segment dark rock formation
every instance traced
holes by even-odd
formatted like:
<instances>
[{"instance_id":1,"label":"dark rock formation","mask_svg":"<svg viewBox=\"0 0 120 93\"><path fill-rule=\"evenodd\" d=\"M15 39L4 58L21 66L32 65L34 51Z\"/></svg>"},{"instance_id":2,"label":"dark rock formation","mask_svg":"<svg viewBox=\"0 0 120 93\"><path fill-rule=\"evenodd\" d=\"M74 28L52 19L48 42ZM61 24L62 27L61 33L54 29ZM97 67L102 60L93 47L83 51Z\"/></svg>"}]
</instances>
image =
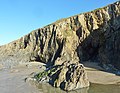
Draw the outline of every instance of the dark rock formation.
<instances>
[{"instance_id":1,"label":"dark rock formation","mask_svg":"<svg viewBox=\"0 0 120 93\"><path fill-rule=\"evenodd\" d=\"M48 82L55 87L59 87L64 90L67 91L75 90L80 88L89 87L90 84L89 83L86 72L85 73L85 69L83 65L78 62L75 62L75 63L71 61L72 62L66 62L61 65L57 65L50 68L44 71L37 74L32 78L28 78L27 80L35 80L40 83L44 82Z\"/></svg>"},{"instance_id":2,"label":"dark rock formation","mask_svg":"<svg viewBox=\"0 0 120 93\"><path fill-rule=\"evenodd\" d=\"M103 8L97 9L93 11L86 13L81 14L64 19L59 20L43 28L38 29L19 39L6 45L0 47L0 63L4 65L9 64L16 64L31 61L39 61L45 63L49 64L47 65L62 64L64 61L75 60L78 56L81 61L88 61L86 60L98 61L102 64L112 64L115 68L120 69L120 43L119 45L120 37L120 1L117 2L109 5Z\"/></svg>"},{"instance_id":3,"label":"dark rock formation","mask_svg":"<svg viewBox=\"0 0 120 93\"><path fill-rule=\"evenodd\" d=\"M78 63L70 63L66 62L68 63L63 63L63 65L57 68L59 69L56 70L56 74L55 72L51 77L52 77L51 80L53 84L54 87L59 87L64 90L68 91L75 90L81 88L87 87L89 86L89 82L87 76L87 74L86 73L83 65Z\"/></svg>"}]
</instances>

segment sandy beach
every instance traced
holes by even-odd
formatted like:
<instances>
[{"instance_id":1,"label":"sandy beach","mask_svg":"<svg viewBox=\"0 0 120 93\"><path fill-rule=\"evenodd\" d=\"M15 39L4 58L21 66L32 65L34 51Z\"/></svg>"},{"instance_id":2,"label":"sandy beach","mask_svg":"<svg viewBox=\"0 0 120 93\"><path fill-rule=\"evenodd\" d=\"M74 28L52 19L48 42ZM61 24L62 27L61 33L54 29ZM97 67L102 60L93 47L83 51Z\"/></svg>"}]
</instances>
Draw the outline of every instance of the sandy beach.
<instances>
[{"instance_id":1,"label":"sandy beach","mask_svg":"<svg viewBox=\"0 0 120 93\"><path fill-rule=\"evenodd\" d=\"M117 76L116 74L104 71L104 69L99 66L98 63L89 62L85 62L84 65L88 76L89 80L91 83L104 84L120 84L120 76Z\"/></svg>"},{"instance_id":2,"label":"sandy beach","mask_svg":"<svg viewBox=\"0 0 120 93\"><path fill-rule=\"evenodd\" d=\"M0 69L0 91L1 91L0 93L41 93L38 88L34 85L29 84L31 83L25 82L25 78L27 77L32 73L42 71L44 68L41 64L35 63L31 64L26 64L15 67L11 69Z\"/></svg>"}]
</instances>

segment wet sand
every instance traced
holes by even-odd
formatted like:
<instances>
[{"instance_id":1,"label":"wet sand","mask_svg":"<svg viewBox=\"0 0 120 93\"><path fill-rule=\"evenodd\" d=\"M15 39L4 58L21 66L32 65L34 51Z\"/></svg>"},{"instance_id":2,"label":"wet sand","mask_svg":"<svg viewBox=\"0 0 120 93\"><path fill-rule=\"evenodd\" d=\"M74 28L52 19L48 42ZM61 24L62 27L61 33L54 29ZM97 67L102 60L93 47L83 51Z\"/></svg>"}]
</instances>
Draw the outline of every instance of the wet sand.
<instances>
[{"instance_id":1,"label":"wet sand","mask_svg":"<svg viewBox=\"0 0 120 93\"><path fill-rule=\"evenodd\" d=\"M102 84L119 84L120 86L120 76L116 75L116 74L104 71L104 69L99 66L98 63L94 63L86 62L84 64L89 80L91 83Z\"/></svg>"},{"instance_id":2,"label":"wet sand","mask_svg":"<svg viewBox=\"0 0 120 93\"><path fill-rule=\"evenodd\" d=\"M36 72L37 72L43 69L44 68L39 68L39 65L37 68L37 65L35 66L34 67L28 64L29 65L23 65L10 69L1 69L0 72L0 93L41 93L38 88L34 85L32 85L29 83L25 82L25 78L29 76L31 73Z\"/></svg>"}]
</instances>

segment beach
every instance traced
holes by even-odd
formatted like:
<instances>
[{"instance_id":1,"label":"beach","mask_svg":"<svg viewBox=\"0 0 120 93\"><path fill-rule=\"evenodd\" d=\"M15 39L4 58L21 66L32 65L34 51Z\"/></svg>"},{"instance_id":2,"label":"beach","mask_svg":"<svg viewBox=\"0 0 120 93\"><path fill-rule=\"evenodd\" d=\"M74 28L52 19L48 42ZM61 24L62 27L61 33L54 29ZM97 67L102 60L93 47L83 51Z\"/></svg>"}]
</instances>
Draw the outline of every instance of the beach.
<instances>
[{"instance_id":1,"label":"beach","mask_svg":"<svg viewBox=\"0 0 120 93\"><path fill-rule=\"evenodd\" d=\"M25 78L29 77L34 73L40 72L44 70L45 68L45 64L35 62L35 64L33 61L32 63L24 64L20 65L16 67L14 67L10 69L0 69L0 89L1 93L54 93L52 92L61 93L65 93L65 91L63 92L62 90L54 88L51 85L47 84L40 84L39 86L34 83L31 84L30 82L25 82ZM120 76L118 76L114 74L102 71L102 68L100 67L95 63L85 63L87 64L85 68L90 82L91 83L90 90L91 91L93 92L91 88L93 88L97 89L96 87L100 88L98 87L100 86L101 88L102 84L103 86L108 85L105 87L110 86L107 88L111 87L110 88L115 85L118 90L119 90L120 85L119 81L120 83ZM77 90L78 92L76 93L92 93L87 90L90 88L85 88L87 89ZM98 84L97 86L93 84ZM72 93L76 92L74 91L72 92L70 93ZM97 92L100 93L102 92ZM94 67L91 67L92 66Z\"/></svg>"}]
</instances>

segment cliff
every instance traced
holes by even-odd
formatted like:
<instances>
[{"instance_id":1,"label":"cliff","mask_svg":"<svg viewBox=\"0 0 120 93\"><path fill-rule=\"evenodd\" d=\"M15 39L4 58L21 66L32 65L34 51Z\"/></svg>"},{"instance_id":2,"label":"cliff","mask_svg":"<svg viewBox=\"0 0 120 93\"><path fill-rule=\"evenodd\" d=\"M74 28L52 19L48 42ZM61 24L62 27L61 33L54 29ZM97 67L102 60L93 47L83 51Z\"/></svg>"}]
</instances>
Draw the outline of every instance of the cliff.
<instances>
[{"instance_id":1,"label":"cliff","mask_svg":"<svg viewBox=\"0 0 120 93\"><path fill-rule=\"evenodd\" d=\"M79 61L79 62L90 61L98 62L102 65L111 65L118 69L120 69L120 21L120 1L119 1L105 7L98 9L95 10L90 12L77 15L67 18L56 21L56 22L39 29L33 31L27 35L24 36L17 40L5 45L0 47L0 64L1 64L7 67L18 64L33 61L37 61L45 63L49 66L54 65L59 65L65 62L70 62L68 61L75 63Z\"/></svg>"}]
</instances>

